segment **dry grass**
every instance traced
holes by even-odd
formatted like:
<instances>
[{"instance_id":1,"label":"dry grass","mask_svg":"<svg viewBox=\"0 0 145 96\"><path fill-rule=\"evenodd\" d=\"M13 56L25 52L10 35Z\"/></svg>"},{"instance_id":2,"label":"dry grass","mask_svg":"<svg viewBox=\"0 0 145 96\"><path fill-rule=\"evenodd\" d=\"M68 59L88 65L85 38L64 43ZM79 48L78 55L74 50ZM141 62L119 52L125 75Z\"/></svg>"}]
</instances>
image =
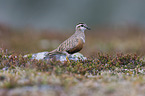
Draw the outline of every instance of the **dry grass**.
<instances>
[{"instance_id":1,"label":"dry grass","mask_svg":"<svg viewBox=\"0 0 145 96\"><path fill-rule=\"evenodd\" d=\"M144 55L145 53L144 48L145 50L145 38L144 40L145 33L145 29L135 26L126 26L128 27L110 28L105 27L99 28L94 28L94 30L88 31L86 33L86 42L84 47L81 53L88 57L94 55L98 52L108 53L112 54L117 52L130 53L136 53L139 55ZM0 46L9 50L21 53L30 53L42 51L49 51L54 49L55 48L62 42L74 33L73 31L66 30L63 32L62 30L61 32L57 30L38 30L31 28L17 29L7 28L1 28L0 26Z\"/></svg>"},{"instance_id":2,"label":"dry grass","mask_svg":"<svg viewBox=\"0 0 145 96\"><path fill-rule=\"evenodd\" d=\"M67 61L63 63L58 61L52 61L32 60L28 57L29 58L24 58L21 56L28 53L32 53L49 50L49 51L55 48L63 41L71 35L72 31L69 33L61 33L56 31L50 30L38 30L30 28L18 29L14 29L3 26L0 26L0 47L1 45L0 54L0 96L48 96L110 96L145 96L145 63L141 57L145 55L145 47L144 38L145 34L144 29L135 26L131 26L115 28L96 28L95 30L87 31L86 34L86 43L81 53L88 57L89 59L85 61L81 61L73 62L75 61L67 62Z\"/></svg>"}]
</instances>

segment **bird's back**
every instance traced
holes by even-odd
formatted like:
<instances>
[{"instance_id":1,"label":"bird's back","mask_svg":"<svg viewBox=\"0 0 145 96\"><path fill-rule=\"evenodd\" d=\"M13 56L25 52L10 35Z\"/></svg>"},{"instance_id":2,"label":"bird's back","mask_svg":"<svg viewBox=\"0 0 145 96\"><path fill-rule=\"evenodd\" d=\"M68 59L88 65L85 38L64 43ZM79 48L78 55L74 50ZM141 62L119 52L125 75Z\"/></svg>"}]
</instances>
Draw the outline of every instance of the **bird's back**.
<instances>
[{"instance_id":1,"label":"bird's back","mask_svg":"<svg viewBox=\"0 0 145 96\"><path fill-rule=\"evenodd\" d=\"M60 44L58 48L52 51L51 50L51 54L53 52L61 52L65 51L69 53L70 54L71 54L75 53L79 51L83 48L83 44L85 43L84 40L85 40L85 36L84 33L80 32L82 33L77 32L79 33L75 33L70 37L62 43Z\"/></svg>"}]
</instances>

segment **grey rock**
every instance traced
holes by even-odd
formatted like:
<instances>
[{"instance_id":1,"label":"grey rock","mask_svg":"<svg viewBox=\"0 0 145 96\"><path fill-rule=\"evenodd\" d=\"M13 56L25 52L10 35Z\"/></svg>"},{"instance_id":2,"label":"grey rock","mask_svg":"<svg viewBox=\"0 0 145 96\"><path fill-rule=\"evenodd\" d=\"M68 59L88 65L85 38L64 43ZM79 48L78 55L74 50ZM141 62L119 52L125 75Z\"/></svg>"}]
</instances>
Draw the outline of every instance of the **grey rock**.
<instances>
[{"instance_id":1,"label":"grey rock","mask_svg":"<svg viewBox=\"0 0 145 96\"><path fill-rule=\"evenodd\" d=\"M58 61L63 61L61 62L66 61L67 61L66 56L66 54L56 54L52 55L48 55L47 56L48 52L41 52L37 53L24 55L24 57L29 57L30 59L43 60L49 60L54 58ZM70 60L74 60L75 61L80 60L84 60L88 59L81 54L81 53L75 53L71 55L67 58Z\"/></svg>"}]
</instances>

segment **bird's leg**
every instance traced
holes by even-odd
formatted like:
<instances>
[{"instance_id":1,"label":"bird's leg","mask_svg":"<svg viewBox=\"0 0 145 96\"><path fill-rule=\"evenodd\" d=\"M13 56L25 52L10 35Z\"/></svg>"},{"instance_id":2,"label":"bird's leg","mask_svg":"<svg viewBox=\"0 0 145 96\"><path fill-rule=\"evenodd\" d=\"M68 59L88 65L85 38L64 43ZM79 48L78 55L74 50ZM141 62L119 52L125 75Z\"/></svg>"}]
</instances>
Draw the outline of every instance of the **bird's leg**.
<instances>
[{"instance_id":1,"label":"bird's leg","mask_svg":"<svg viewBox=\"0 0 145 96\"><path fill-rule=\"evenodd\" d=\"M65 54L66 54L66 59L70 64L70 61L68 57L70 57L71 54L70 54L65 51L61 52Z\"/></svg>"}]
</instances>

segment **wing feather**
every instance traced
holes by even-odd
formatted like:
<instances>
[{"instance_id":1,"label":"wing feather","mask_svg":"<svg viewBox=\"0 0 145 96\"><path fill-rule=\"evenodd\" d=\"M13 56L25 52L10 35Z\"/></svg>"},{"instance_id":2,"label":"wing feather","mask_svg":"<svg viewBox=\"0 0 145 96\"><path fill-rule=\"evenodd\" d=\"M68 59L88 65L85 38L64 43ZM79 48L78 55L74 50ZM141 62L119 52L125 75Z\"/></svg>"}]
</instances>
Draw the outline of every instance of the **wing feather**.
<instances>
[{"instance_id":1,"label":"wing feather","mask_svg":"<svg viewBox=\"0 0 145 96\"><path fill-rule=\"evenodd\" d=\"M78 39L76 38L68 38L68 39L64 41L64 42L60 44L58 48L60 52L61 51L62 52L63 51L67 51L77 46L78 42Z\"/></svg>"}]
</instances>

